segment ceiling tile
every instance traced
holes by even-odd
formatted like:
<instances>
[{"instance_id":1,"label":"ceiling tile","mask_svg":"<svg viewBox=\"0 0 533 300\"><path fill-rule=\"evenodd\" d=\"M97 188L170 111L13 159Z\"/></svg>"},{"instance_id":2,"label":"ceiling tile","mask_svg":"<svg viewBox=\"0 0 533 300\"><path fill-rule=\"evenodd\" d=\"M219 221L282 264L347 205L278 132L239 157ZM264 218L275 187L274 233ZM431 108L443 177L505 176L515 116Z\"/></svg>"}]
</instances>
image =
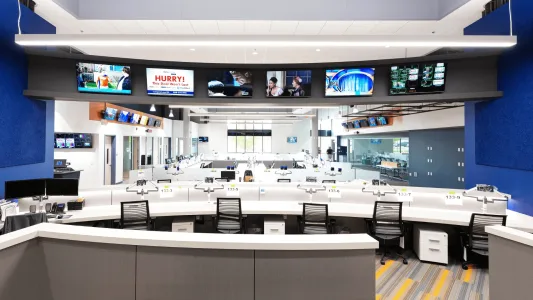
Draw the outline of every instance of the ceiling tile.
<instances>
[{"instance_id":1,"label":"ceiling tile","mask_svg":"<svg viewBox=\"0 0 533 300\"><path fill-rule=\"evenodd\" d=\"M396 33L399 30L405 25L409 22L407 21L381 21L368 32L371 34L375 34L392 35Z\"/></svg>"},{"instance_id":2,"label":"ceiling tile","mask_svg":"<svg viewBox=\"0 0 533 300\"><path fill-rule=\"evenodd\" d=\"M300 35L318 35L324 26L326 22L324 21L299 21L295 31L295 34Z\"/></svg>"},{"instance_id":3,"label":"ceiling tile","mask_svg":"<svg viewBox=\"0 0 533 300\"><path fill-rule=\"evenodd\" d=\"M193 34L195 33L192 26L190 22L186 20L165 20L161 22L163 22L167 29L170 34Z\"/></svg>"},{"instance_id":4,"label":"ceiling tile","mask_svg":"<svg viewBox=\"0 0 533 300\"><path fill-rule=\"evenodd\" d=\"M145 34L144 30L137 21L133 20L111 20L113 21L109 21L112 26L117 29L119 33L126 34Z\"/></svg>"},{"instance_id":5,"label":"ceiling tile","mask_svg":"<svg viewBox=\"0 0 533 300\"><path fill-rule=\"evenodd\" d=\"M341 35L345 33L348 28L352 25L353 21L327 21L324 26L320 32L321 35Z\"/></svg>"},{"instance_id":6,"label":"ceiling tile","mask_svg":"<svg viewBox=\"0 0 533 300\"><path fill-rule=\"evenodd\" d=\"M146 34L169 34L169 32L166 25L165 25L163 21L159 20L140 20L136 22L142 27Z\"/></svg>"},{"instance_id":7,"label":"ceiling tile","mask_svg":"<svg viewBox=\"0 0 533 300\"><path fill-rule=\"evenodd\" d=\"M117 34L121 33L109 22L104 20L81 20L77 21L78 26L79 24L80 33L91 34Z\"/></svg>"},{"instance_id":8,"label":"ceiling tile","mask_svg":"<svg viewBox=\"0 0 533 300\"><path fill-rule=\"evenodd\" d=\"M272 21L244 21L245 33L248 34L269 34L270 32L271 25Z\"/></svg>"},{"instance_id":9,"label":"ceiling tile","mask_svg":"<svg viewBox=\"0 0 533 300\"><path fill-rule=\"evenodd\" d=\"M214 35L219 34L219 30L218 26L217 21L213 20L192 20L188 22L190 22L193 29L196 34Z\"/></svg>"},{"instance_id":10,"label":"ceiling tile","mask_svg":"<svg viewBox=\"0 0 533 300\"><path fill-rule=\"evenodd\" d=\"M244 21L217 21L218 27L220 34L244 34L245 32L245 26Z\"/></svg>"},{"instance_id":11,"label":"ceiling tile","mask_svg":"<svg viewBox=\"0 0 533 300\"><path fill-rule=\"evenodd\" d=\"M270 30L270 34L290 35L294 34L299 22L297 21L272 21Z\"/></svg>"},{"instance_id":12,"label":"ceiling tile","mask_svg":"<svg viewBox=\"0 0 533 300\"><path fill-rule=\"evenodd\" d=\"M346 30L344 34L349 35L360 35L367 34L380 22L374 21L354 21Z\"/></svg>"}]
</instances>

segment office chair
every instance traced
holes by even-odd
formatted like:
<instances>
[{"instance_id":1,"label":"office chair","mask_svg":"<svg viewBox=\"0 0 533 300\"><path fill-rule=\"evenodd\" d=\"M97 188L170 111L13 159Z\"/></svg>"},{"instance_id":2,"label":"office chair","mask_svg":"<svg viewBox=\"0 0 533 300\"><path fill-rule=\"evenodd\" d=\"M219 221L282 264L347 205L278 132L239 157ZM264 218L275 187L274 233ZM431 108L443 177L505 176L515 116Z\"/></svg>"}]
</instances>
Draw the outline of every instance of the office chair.
<instances>
[{"instance_id":1,"label":"office chair","mask_svg":"<svg viewBox=\"0 0 533 300\"><path fill-rule=\"evenodd\" d=\"M303 212L302 216L298 217L299 221L299 229L300 233L305 234L327 234L331 233L331 226L328 211L328 204L303 203Z\"/></svg>"},{"instance_id":2,"label":"office chair","mask_svg":"<svg viewBox=\"0 0 533 300\"><path fill-rule=\"evenodd\" d=\"M217 198L217 211L215 225L215 229L217 232L229 234L241 233L244 234L245 232L244 219L243 221L241 206L241 198Z\"/></svg>"},{"instance_id":3,"label":"office chair","mask_svg":"<svg viewBox=\"0 0 533 300\"><path fill-rule=\"evenodd\" d=\"M156 183L170 183L173 181L170 179L161 179L156 181L158 182Z\"/></svg>"},{"instance_id":4,"label":"office chair","mask_svg":"<svg viewBox=\"0 0 533 300\"><path fill-rule=\"evenodd\" d=\"M367 224L368 234L378 240L383 246L383 251L380 262L383 266L385 263L385 257L388 253L389 248L392 241L397 240L404 236L404 225L402 221L402 202L376 201L375 203L373 217L371 220L367 220ZM406 258L401 253L397 253L398 256L402 258L404 265L408 263Z\"/></svg>"},{"instance_id":5,"label":"office chair","mask_svg":"<svg viewBox=\"0 0 533 300\"><path fill-rule=\"evenodd\" d=\"M336 180L322 180L322 184L323 183L335 184L336 182Z\"/></svg>"},{"instance_id":6,"label":"office chair","mask_svg":"<svg viewBox=\"0 0 533 300\"><path fill-rule=\"evenodd\" d=\"M205 168L205 163L201 163L200 166L200 168Z\"/></svg>"},{"instance_id":7,"label":"office chair","mask_svg":"<svg viewBox=\"0 0 533 300\"><path fill-rule=\"evenodd\" d=\"M461 245L463 249L463 256L462 269L467 270L470 263L469 254L473 252L487 257L489 253L488 244L488 235L485 230L485 226L501 225L506 227L506 215L497 215L474 213L471 216L468 232L460 232L461 241Z\"/></svg>"},{"instance_id":8,"label":"office chair","mask_svg":"<svg viewBox=\"0 0 533 300\"><path fill-rule=\"evenodd\" d=\"M277 179L277 182L280 183L280 182L285 183L291 183L291 179L290 178L288 179L281 178Z\"/></svg>"},{"instance_id":9,"label":"office chair","mask_svg":"<svg viewBox=\"0 0 533 300\"><path fill-rule=\"evenodd\" d=\"M229 182L231 181L227 178L215 178L216 181L221 182Z\"/></svg>"},{"instance_id":10,"label":"office chair","mask_svg":"<svg viewBox=\"0 0 533 300\"><path fill-rule=\"evenodd\" d=\"M141 200L139 201L121 202L121 211L120 228L124 229L137 230L151 230L153 229L149 211L149 206L147 200Z\"/></svg>"}]
</instances>

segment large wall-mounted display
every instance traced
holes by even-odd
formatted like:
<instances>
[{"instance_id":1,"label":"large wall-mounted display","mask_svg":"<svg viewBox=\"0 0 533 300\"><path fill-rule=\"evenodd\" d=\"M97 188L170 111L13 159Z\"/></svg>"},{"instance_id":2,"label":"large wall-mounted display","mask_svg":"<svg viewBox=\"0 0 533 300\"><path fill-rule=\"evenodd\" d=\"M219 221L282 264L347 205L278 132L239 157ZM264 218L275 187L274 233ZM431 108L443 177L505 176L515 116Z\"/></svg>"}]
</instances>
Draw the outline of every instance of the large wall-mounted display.
<instances>
[{"instance_id":1,"label":"large wall-mounted display","mask_svg":"<svg viewBox=\"0 0 533 300\"><path fill-rule=\"evenodd\" d=\"M208 79L208 97L253 97L253 76L251 70L213 70L209 72Z\"/></svg>"},{"instance_id":2,"label":"large wall-mounted display","mask_svg":"<svg viewBox=\"0 0 533 300\"><path fill-rule=\"evenodd\" d=\"M71 149L78 148L93 148L92 138L92 134L82 133L55 133L54 138L54 148L62 149L63 148Z\"/></svg>"},{"instance_id":3,"label":"large wall-mounted display","mask_svg":"<svg viewBox=\"0 0 533 300\"><path fill-rule=\"evenodd\" d=\"M354 68L352 69L336 69L326 70L325 87L325 93L326 97L349 96L372 96L374 89L374 80L375 68Z\"/></svg>"},{"instance_id":4,"label":"large wall-mounted display","mask_svg":"<svg viewBox=\"0 0 533 300\"><path fill-rule=\"evenodd\" d=\"M187 96L194 96L194 71L192 70L170 69L146 68L147 90L147 95Z\"/></svg>"},{"instance_id":5,"label":"large wall-mounted display","mask_svg":"<svg viewBox=\"0 0 533 300\"><path fill-rule=\"evenodd\" d=\"M413 64L398 66L391 66L390 77L390 86L389 95L399 95L425 93L435 93L444 92L445 90L446 64L442 62L438 63L429 63Z\"/></svg>"},{"instance_id":6,"label":"large wall-mounted display","mask_svg":"<svg viewBox=\"0 0 533 300\"><path fill-rule=\"evenodd\" d=\"M77 88L79 92L103 93L110 94L131 94L132 87L131 80L131 68L128 66L113 65L89 63L82 63L80 62L76 64Z\"/></svg>"},{"instance_id":7,"label":"large wall-mounted display","mask_svg":"<svg viewBox=\"0 0 533 300\"><path fill-rule=\"evenodd\" d=\"M293 70L291 71L268 71L267 76L266 97L310 97L311 95L312 73L311 70Z\"/></svg>"}]
</instances>

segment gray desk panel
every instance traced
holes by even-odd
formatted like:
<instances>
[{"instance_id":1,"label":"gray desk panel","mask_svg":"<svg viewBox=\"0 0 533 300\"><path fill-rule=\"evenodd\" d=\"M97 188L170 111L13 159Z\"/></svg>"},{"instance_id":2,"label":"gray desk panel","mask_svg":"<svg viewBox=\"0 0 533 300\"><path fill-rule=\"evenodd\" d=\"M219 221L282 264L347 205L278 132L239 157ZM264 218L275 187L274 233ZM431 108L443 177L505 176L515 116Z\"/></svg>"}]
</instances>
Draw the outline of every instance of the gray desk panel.
<instances>
[{"instance_id":1,"label":"gray desk panel","mask_svg":"<svg viewBox=\"0 0 533 300\"><path fill-rule=\"evenodd\" d=\"M223 198L227 197L227 191L226 189L229 185L234 184L239 190L239 197L243 201L259 201L259 186L254 184L248 183L223 183L224 189L215 190L215 191L211 193L211 201L216 202L217 198ZM207 193L202 190L198 190L193 187L189 187L189 202L207 201Z\"/></svg>"},{"instance_id":2,"label":"gray desk panel","mask_svg":"<svg viewBox=\"0 0 533 300\"><path fill-rule=\"evenodd\" d=\"M336 251L255 251L255 282L256 300L321 300L325 299L346 300L366 300L375 298L375 250L340 250Z\"/></svg>"},{"instance_id":3,"label":"gray desk panel","mask_svg":"<svg viewBox=\"0 0 533 300\"><path fill-rule=\"evenodd\" d=\"M126 300L135 299L135 264L136 246L119 245L81 242L40 238L40 242L42 246L50 287L54 300L90 300L103 299ZM26 283L34 284L39 281L29 281L25 278ZM31 298L18 298L22 300Z\"/></svg>"},{"instance_id":4,"label":"gray desk panel","mask_svg":"<svg viewBox=\"0 0 533 300\"><path fill-rule=\"evenodd\" d=\"M1 268L0 275L0 299L28 299L51 300L53 299L49 286L49 282L43 257L43 253L40 246L39 241L34 239L0 251L0 264Z\"/></svg>"},{"instance_id":5,"label":"gray desk panel","mask_svg":"<svg viewBox=\"0 0 533 300\"><path fill-rule=\"evenodd\" d=\"M137 300L146 300L150 299L167 300L182 299L186 300L201 299L213 299L250 300L254 299L254 251L234 250L186 249L176 248L143 247L139 246L137 254Z\"/></svg>"},{"instance_id":6,"label":"gray desk panel","mask_svg":"<svg viewBox=\"0 0 533 300\"><path fill-rule=\"evenodd\" d=\"M260 201L296 201L307 202L309 199L309 195L303 190L297 188L298 184L306 184L304 183L293 183L261 183L260 186L264 191L264 193L260 194ZM313 202L330 202L326 191L319 191L313 195ZM326 186L325 184L315 183L319 186Z\"/></svg>"}]
</instances>

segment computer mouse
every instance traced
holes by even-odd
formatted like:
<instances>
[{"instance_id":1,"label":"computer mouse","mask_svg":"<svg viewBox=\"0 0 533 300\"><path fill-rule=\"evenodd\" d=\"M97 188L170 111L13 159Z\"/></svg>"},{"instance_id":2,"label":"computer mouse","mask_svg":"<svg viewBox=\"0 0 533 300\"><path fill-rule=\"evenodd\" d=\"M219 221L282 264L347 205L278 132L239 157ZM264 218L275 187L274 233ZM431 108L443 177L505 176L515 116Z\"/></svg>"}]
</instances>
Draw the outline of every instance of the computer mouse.
<instances>
[{"instance_id":1,"label":"computer mouse","mask_svg":"<svg viewBox=\"0 0 533 300\"><path fill-rule=\"evenodd\" d=\"M63 217L63 215L57 215L57 219L62 219Z\"/></svg>"}]
</instances>

